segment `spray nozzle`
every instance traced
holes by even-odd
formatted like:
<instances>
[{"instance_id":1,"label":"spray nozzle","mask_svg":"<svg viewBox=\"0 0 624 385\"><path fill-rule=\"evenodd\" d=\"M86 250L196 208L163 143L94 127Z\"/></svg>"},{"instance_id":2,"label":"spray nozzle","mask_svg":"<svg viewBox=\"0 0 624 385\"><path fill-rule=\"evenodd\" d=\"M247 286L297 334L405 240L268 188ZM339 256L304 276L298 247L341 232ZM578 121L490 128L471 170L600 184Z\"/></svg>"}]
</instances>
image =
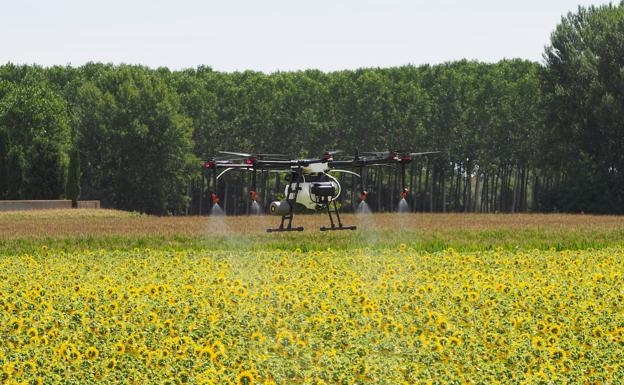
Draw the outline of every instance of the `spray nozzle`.
<instances>
[{"instance_id":1,"label":"spray nozzle","mask_svg":"<svg viewBox=\"0 0 624 385\"><path fill-rule=\"evenodd\" d=\"M360 201L365 201L367 197L368 193L367 191L363 191L360 196Z\"/></svg>"},{"instance_id":2,"label":"spray nozzle","mask_svg":"<svg viewBox=\"0 0 624 385\"><path fill-rule=\"evenodd\" d=\"M220 199L217 195L216 193L212 192L211 195L211 200L213 204L218 204L220 200Z\"/></svg>"},{"instance_id":3,"label":"spray nozzle","mask_svg":"<svg viewBox=\"0 0 624 385\"><path fill-rule=\"evenodd\" d=\"M257 199L257 192L252 190L250 191L249 192L249 196L251 200L252 201L256 201Z\"/></svg>"},{"instance_id":4,"label":"spray nozzle","mask_svg":"<svg viewBox=\"0 0 624 385\"><path fill-rule=\"evenodd\" d=\"M401 193L401 197L404 199L406 199L409 193L409 189L408 188L404 188L402 192Z\"/></svg>"}]
</instances>

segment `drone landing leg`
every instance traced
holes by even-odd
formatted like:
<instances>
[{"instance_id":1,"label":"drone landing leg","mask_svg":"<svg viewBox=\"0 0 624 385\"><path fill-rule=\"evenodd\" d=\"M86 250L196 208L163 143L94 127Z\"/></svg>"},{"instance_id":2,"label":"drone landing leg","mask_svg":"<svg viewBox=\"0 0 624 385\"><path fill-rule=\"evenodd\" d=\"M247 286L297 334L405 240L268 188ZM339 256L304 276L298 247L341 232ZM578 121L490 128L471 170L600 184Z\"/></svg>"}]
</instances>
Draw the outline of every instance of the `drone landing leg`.
<instances>
[{"instance_id":1,"label":"drone landing leg","mask_svg":"<svg viewBox=\"0 0 624 385\"><path fill-rule=\"evenodd\" d=\"M356 230L357 226L343 226L340 217L336 202L334 201L333 200L334 210L337 218L338 224L338 226L335 226L331 212L329 203L326 205L331 225L331 227L326 227L324 226L320 228L320 231L344 230Z\"/></svg>"},{"instance_id":2,"label":"drone landing leg","mask_svg":"<svg viewBox=\"0 0 624 385\"><path fill-rule=\"evenodd\" d=\"M273 232L281 232L298 231L302 231L305 229L301 226L297 227L292 227L292 222L294 215L293 213L284 216L282 216L280 226L277 228L270 228L266 230L266 231L270 233ZM284 223L287 218L288 222L288 223L286 227L285 228Z\"/></svg>"}]
</instances>

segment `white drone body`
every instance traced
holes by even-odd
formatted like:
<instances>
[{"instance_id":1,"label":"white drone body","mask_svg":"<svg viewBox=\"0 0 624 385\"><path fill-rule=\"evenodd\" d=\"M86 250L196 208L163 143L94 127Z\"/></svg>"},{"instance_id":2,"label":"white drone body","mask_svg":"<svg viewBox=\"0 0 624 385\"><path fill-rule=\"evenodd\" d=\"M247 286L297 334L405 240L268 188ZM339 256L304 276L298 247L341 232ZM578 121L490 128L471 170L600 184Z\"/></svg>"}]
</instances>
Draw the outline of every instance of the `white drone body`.
<instances>
[{"instance_id":1,"label":"white drone body","mask_svg":"<svg viewBox=\"0 0 624 385\"><path fill-rule=\"evenodd\" d=\"M302 177L304 181L299 183L299 191L296 197L296 203L300 204L307 208L313 210L317 209L318 203L317 203L321 198L312 193L311 189L312 185L312 182L306 182L305 173ZM338 181L333 177L331 175L325 174L330 180L329 181L334 187L336 191L336 194L330 198L330 202L336 200L340 195L341 191L341 187ZM289 198L289 193L290 185L287 185L284 192L286 199L292 198L293 193Z\"/></svg>"},{"instance_id":2,"label":"white drone body","mask_svg":"<svg viewBox=\"0 0 624 385\"><path fill-rule=\"evenodd\" d=\"M326 183L331 183L335 190L335 194L330 198L328 204L339 198L341 191L341 186L337 179L328 173L331 172L348 173L360 177L360 175L354 172L347 170L332 169L327 162L321 162L319 163L310 163L309 165L302 167L302 180L299 184L299 191L296 197L296 203L300 204L309 209L314 210L318 208L321 197L315 195L312 191L312 184L317 181L312 182L309 179L318 179L318 176L324 175L327 179ZM287 200L293 197L294 193L289 196L290 185L286 185L284 194Z\"/></svg>"}]
</instances>

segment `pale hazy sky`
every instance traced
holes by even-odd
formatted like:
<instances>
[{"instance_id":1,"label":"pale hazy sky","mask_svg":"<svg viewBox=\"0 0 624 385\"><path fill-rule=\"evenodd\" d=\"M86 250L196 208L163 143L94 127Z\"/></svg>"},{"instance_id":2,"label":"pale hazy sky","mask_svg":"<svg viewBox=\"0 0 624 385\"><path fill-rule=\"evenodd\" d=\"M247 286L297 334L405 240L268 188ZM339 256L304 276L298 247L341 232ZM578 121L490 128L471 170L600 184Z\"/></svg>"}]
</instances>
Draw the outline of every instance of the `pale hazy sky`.
<instances>
[{"instance_id":1,"label":"pale hazy sky","mask_svg":"<svg viewBox=\"0 0 624 385\"><path fill-rule=\"evenodd\" d=\"M581 5L597 5L610 3L602 0L428 0L314 0L215 1L185 0L172 1L150 0L112 0L102 1L80 0L0 0L0 63L35 63L43 65L80 65L90 61L139 64L155 67L164 66L177 69L206 65L221 71L253 69L267 72L316 68L326 71L364 67L384 67L411 64L437 63L465 58L490 62L516 57L539 61L550 34L563 15Z\"/></svg>"}]
</instances>

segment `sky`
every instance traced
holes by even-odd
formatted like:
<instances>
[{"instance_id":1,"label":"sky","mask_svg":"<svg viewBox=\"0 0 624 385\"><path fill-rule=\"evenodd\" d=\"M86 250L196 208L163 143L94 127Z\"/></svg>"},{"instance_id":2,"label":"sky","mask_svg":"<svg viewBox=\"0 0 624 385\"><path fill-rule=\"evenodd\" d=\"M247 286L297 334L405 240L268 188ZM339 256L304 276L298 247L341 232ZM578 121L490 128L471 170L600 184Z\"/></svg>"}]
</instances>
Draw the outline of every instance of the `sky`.
<instances>
[{"instance_id":1,"label":"sky","mask_svg":"<svg viewBox=\"0 0 624 385\"><path fill-rule=\"evenodd\" d=\"M0 0L0 63L79 66L87 62L142 64L153 68L165 66L175 70L205 65L222 72L253 70L267 72L312 69L327 71L368 67L433 64L466 58L493 63L505 58L521 58L542 62L542 54L551 34L563 15L582 6L608 4L601 0L354 0L220 0L182 0L172 1L150 0L58 0L52 1Z\"/></svg>"}]
</instances>

